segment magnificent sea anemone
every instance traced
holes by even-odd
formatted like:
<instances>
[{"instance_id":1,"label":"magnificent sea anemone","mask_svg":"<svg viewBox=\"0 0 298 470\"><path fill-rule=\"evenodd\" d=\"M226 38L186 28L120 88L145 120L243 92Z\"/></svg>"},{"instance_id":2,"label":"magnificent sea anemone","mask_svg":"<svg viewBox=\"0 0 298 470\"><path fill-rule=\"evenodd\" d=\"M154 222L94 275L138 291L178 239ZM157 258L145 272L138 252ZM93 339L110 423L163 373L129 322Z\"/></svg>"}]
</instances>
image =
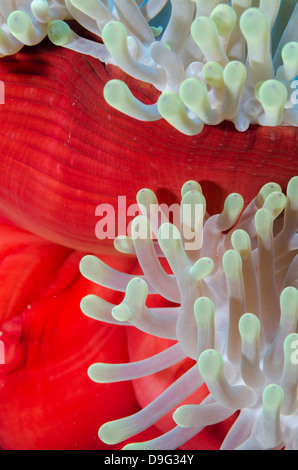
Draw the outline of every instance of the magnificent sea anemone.
<instances>
[{"instance_id":1,"label":"magnificent sea anemone","mask_svg":"<svg viewBox=\"0 0 298 470\"><path fill-rule=\"evenodd\" d=\"M21 0L16 2L7 2L1 8L3 20L1 35L1 51L3 55L15 53L24 45L34 45L47 35L54 43L92 56L105 63L115 64L130 75L152 85L162 92L156 104L146 105L134 97L125 83L117 79L108 82L105 88L105 100L117 109L135 118L147 121L154 121L163 118L180 131L188 135L198 134L202 130L204 123L215 125L225 120L231 120L240 131L246 130L252 122L267 126L276 126L281 124L297 126L297 102L292 83L298 73L298 46L295 28L298 12L295 2L261 1L258 7L252 7L251 0L236 0L229 2L198 0L123 1L77 0L56 1L38 0L31 1ZM64 19L75 18L79 23L98 37L102 42L87 39L74 32ZM163 26L152 26L161 11L163 15ZM272 27L274 40L270 41Z\"/></svg>"},{"instance_id":2,"label":"magnificent sea anemone","mask_svg":"<svg viewBox=\"0 0 298 470\"><path fill-rule=\"evenodd\" d=\"M93 295L85 297L82 301L82 309L85 314L101 321L133 326L149 334L177 341L174 345L156 355L141 361L125 364L93 364L88 372L92 380L101 383L134 379L166 369L187 356L195 361L191 368L143 410L134 415L104 424L99 431L100 439L109 444L118 443L147 428L191 394L205 382L211 394L202 403L178 407L172 416L177 426L160 437L150 441L127 445L125 449L176 449L206 426L224 420L240 409L241 413L225 439L222 449L262 449L284 447L297 449L298 430L297 413L298 358L295 351L298 344L297 325L298 305L297 278L297 247L298 177L289 182L287 196L283 195L278 185L270 183L264 187L242 214L235 228L234 226L243 207L243 200L239 194L229 194L221 213L207 218L202 233L205 241L200 249L193 249L189 241L183 239L184 225L180 231L172 224L161 224L158 230L158 244L174 275L167 274L158 260L159 249L154 246L151 234L153 229L149 221L156 206L156 199L150 190L141 190L137 201L147 209L148 218L144 215L137 216L132 223L132 237L128 240L118 239L115 244L136 254L144 275L135 277L114 271L94 256L85 256L81 262L81 271L85 277L106 287L125 291L125 297L119 305L113 305ZM191 181L183 185L181 208L183 212L185 205L205 204L200 186ZM159 294L176 305L162 308L145 306L148 294ZM147 230L139 237L141 226ZM284 217L278 217L284 209Z\"/></svg>"},{"instance_id":3,"label":"magnificent sea anemone","mask_svg":"<svg viewBox=\"0 0 298 470\"><path fill-rule=\"evenodd\" d=\"M5 108L0 118L3 125L0 203L1 215L44 239L3 226L3 237L17 237L16 245L3 243L5 256L28 244L33 247L15 269L20 280L12 301L3 289L4 324L2 337L8 363L1 379L1 444L5 448L22 447L17 424L11 417L11 404L16 402L26 435L27 448L75 447L71 437L60 444L63 415L81 448L94 448L95 432L91 442L77 431L84 420L78 409L97 399L98 413L86 412L86 423L121 418L102 425L99 432L102 447L114 446L146 429L140 444L127 444L126 449L202 448L200 430L215 423L234 423L220 448L297 448L297 205L297 91L297 5L289 1L143 1L18 0L0 1L1 23L0 37L1 75L5 89ZM82 254L106 252L106 244L95 237L95 210L97 203L115 202L121 191L131 199L134 192L146 185L163 198L178 199L177 189L183 180L193 179L196 173L201 184L189 180L182 188L181 212L198 204L203 207L203 246L189 250L176 225L152 226L142 214L131 223L133 231L145 226L148 235L152 228L159 242L147 237L118 238L114 243L125 273L110 268L114 259ZM150 204L156 208L157 198L149 188L138 192L137 202L150 210ZM75 316L70 327L69 303L76 310L82 295L81 309L90 318ZM21 409L15 391L24 381L26 391ZM66 395L55 401L56 413L52 414L54 393L63 387ZM94 363L86 374L87 367L98 356L100 361L120 360L121 364ZM36 45L48 36L57 48L45 42L30 51L26 46ZM52 356L48 334L61 351ZM44 343L38 362L34 357L41 337ZM110 415L103 402L109 396L114 408ZM78 358L77 345L86 345L84 357ZM161 435L155 439L150 427L154 422ZM93 336L94 317L102 322ZM125 407L117 395L117 386L122 391ZM213 215L226 197L222 213ZM79 279L77 270L81 258L80 270L87 279ZM66 312L51 319L51 309L60 312ZM50 423L40 428L40 415ZM45 264L37 268L39 251ZM107 295L106 287L121 294ZM25 310L15 318L15 313L20 306ZM250 204L257 187L263 187ZM33 286L41 274L34 296ZM59 417L59 430L52 416ZM5 262L3 280L9 271ZM71 379L77 392L72 394ZM50 281L57 270L57 279Z\"/></svg>"}]
</instances>

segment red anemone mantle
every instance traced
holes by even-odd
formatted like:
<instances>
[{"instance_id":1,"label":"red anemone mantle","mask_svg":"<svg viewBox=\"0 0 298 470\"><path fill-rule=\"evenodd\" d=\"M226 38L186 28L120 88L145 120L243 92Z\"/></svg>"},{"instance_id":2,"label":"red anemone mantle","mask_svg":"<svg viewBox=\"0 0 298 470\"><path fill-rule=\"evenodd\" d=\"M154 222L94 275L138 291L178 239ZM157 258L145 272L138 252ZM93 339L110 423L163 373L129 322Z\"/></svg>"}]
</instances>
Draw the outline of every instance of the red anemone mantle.
<instances>
[{"instance_id":1,"label":"red anemone mantle","mask_svg":"<svg viewBox=\"0 0 298 470\"><path fill-rule=\"evenodd\" d=\"M0 230L0 307L1 339L5 345L6 365L0 365L0 446L5 449L103 449L107 447L98 440L97 429L103 422L135 412L139 407L132 383L100 386L91 382L85 373L92 362L126 362L129 358L126 329L98 324L82 315L79 309L80 298L89 293L98 293L102 291L79 276L78 264L83 252L106 253L103 260L127 272L135 269L135 259L112 256L112 244L98 241L95 236L95 207L102 202L117 205L117 196L126 195L128 204L135 202L136 192L143 187L151 187L162 202L172 202L178 198L181 185L190 178L201 181L210 213L220 209L228 192L240 192L248 203L263 184L271 180L278 182L285 189L287 182L297 171L297 130L293 128L251 128L243 134L236 132L231 124L225 123L216 128L207 127L196 137L185 137L171 128L163 121L145 124L134 121L108 107L102 97L103 86L108 79L122 75L117 68L104 66L96 60L45 43L0 60L0 79L5 83L5 101L0 114L1 153L0 168L0 212L3 219ZM199 447L216 448L222 440L229 422L201 433ZM148 102L156 100L156 92L151 87L126 78L136 95ZM148 400L164 382L169 383L188 365L183 364L163 378L158 374L152 378L152 390L143 400ZM143 337L129 335L130 349L139 358ZM145 355L163 346L149 340ZM157 430L152 428L144 434L146 439L156 436ZM140 380L137 393L140 397L143 384ZM102 294L111 299L111 293L106 291ZM14 227L4 221L14 222Z\"/></svg>"}]
</instances>

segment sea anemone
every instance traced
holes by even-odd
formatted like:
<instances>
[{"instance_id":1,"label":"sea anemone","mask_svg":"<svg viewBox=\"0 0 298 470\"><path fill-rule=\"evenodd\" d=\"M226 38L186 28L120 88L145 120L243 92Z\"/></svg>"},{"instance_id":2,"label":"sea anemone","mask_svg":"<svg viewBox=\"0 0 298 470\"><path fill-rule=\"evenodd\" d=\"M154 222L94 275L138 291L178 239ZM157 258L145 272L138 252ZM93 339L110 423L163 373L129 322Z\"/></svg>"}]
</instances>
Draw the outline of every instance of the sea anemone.
<instances>
[{"instance_id":1,"label":"sea anemone","mask_svg":"<svg viewBox=\"0 0 298 470\"><path fill-rule=\"evenodd\" d=\"M113 270L93 255L83 257L79 266L83 276L97 284L125 293L120 305L114 305L94 295L88 295L82 299L81 308L86 315L97 320L113 324L132 326L150 335L175 340L174 344L156 355L137 362L121 364L94 363L87 372L92 380L99 383L109 383L136 379L161 371L186 358L192 359L194 363L183 375L147 406L137 413L105 424L99 429L99 437L107 444L119 443L151 426L169 411L173 409L173 429L150 441L126 445L124 449L177 449L206 426L223 421L240 409L240 414L222 444L222 449L298 449L297 398L298 375L297 334L298 303L297 280L297 252L298 176L288 182L286 197L277 183L267 183L243 212L243 199L237 192L229 195L220 214L209 216L206 210L205 199L197 182L189 181L182 188L181 213L198 204L204 207L203 242L201 249L186 243L183 216L180 231L174 223L155 224L153 215L158 209L156 196L150 189L142 189L136 198L142 213L132 221L130 238L116 238L115 245L120 251L136 255L143 274L135 276ZM205 382L210 393L200 404L177 406ZM147 295L158 294L170 303L165 307L146 307ZM192 218L190 224L193 235L199 230L200 221ZM166 257L171 272L166 271L159 260ZM146 236L139 236L141 227L145 230ZM153 239L156 232L158 243Z\"/></svg>"},{"instance_id":2,"label":"sea anemone","mask_svg":"<svg viewBox=\"0 0 298 470\"><path fill-rule=\"evenodd\" d=\"M282 230L282 209L284 198L278 185L266 186L255 200L256 210L269 210L274 219L274 239L279 240L274 267L276 289L280 295L281 319L277 341L260 337L261 372L266 375L262 386L259 373L254 384L230 357L223 338L228 337L225 303L238 306L229 292L232 274L222 274L222 252L231 248L240 252L245 289L246 238L251 238L253 264L259 281L258 228L241 216L244 237L233 227L244 203L239 195L228 197L222 216L205 217L204 244L200 251L179 250L175 254L190 261L181 268L170 264L174 275L166 275L159 264L168 260L167 247L143 240L117 239L117 250L136 254L146 275L134 276L115 271L134 272L135 256L104 257L105 243L96 239L94 210L99 202L115 204L118 194L125 194L129 203L138 189L148 184L161 198L174 197L183 182L198 173L211 215L230 189L231 180L247 201L269 177L283 186L296 172L297 122L296 81L291 79L297 72L296 1L239 1L93 0L0 0L0 77L1 129L0 198L1 278L0 301L2 305L0 348L5 343L5 364L1 369L1 447L8 449L75 448L106 448L111 442L107 425L100 430L101 443L96 436L96 427L108 420L137 412L151 393L158 394L157 377L170 387L153 404L137 415L137 426L127 433L127 424L134 426L134 418L118 422L117 443L140 431L139 422L146 426L178 404L194 403L195 408L178 408L173 417L178 425L168 436L172 446L192 445L186 440L197 433L201 448L220 440L211 426L209 442L202 443L202 434L208 435L208 424L202 432L188 420L187 413L194 413L207 383L213 397L200 404L199 414L209 412L200 424L219 422L222 430L235 419L234 409L243 407L236 430L248 429L258 414L257 428L262 425L257 394L264 390L264 419L271 420L268 402L275 404L284 395L281 413L282 446L296 448L294 407L285 405L294 389L297 338L291 336L283 357L290 357L290 371L275 377L266 370L266 351L272 347L272 360L282 369L273 343L289 338L291 321L294 325L295 250L293 181L289 186ZM264 10L272 25L271 52L274 74L262 77L253 88L249 44L241 35L241 14L255 14L266 44L268 31ZM230 386L250 387L257 398L254 407L235 401L232 409L217 396L199 358L203 349L219 351L226 365L226 378ZM137 346L132 340L146 337L143 348L166 342L174 345L150 360L112 367L113 380L123 380L99 386L86 375L87 366L95 361L135 362ZM193 8L193 21L203 16L203 25L212 29L229 61L225 64L212 56L194 40L190 22L183 38L184 20ZM89 255L81 264L99 263L105 274L102 283L121 292L106 298L104 288L78 275L79 259L86 253L99 254L106 264ZM194 325L188 329L197 336L197 353L192 335L188 346L187 332L176 335L181 299L179 289L188 294L197 289L198 301L187 297L182 306ZM183 189L184 202L206 205L198 183L190 182ZM104 376L111 366L91 366L90 375L99 382L112 380ZM198 117L184 100L195 84L198 97ZM134 439L141 441L157 436L155 425ZM96 323L79 312L80 299L88 294L81 307L90 316L108 320ZM232 55L227 46L236 30L240 39ZM153 292L159 292L173 307L161 308ZM192 367L176 382L170 385L180 373L198 360L202 374ZM244 131L250 123L260 124L240 134L229 121L211 128L225 118ZM127 315L132 306L146 315L141 318ZM140 377L139 369L148 376L147 396ZM117 313L113 308L127 288L127 294ZM231 35L224 33L235 17L237 22ZM249 296L245 313L256 312ZM138 200L144 204L147 196L153 193L142 191ZM47 40L33 48L21 47L38 44L48 35L57 48ZM191 281L188 285L181 279L185 269ZM6 224L8 219L32 234ZM221 368L218 354L211 370ZM249 442L248 447L258 447L261 438L257 434L256 443ZM160 440L152 446L165 448L169 445ZM230 89L242 79L247 74L242 87ZM293 232L288 250L286 234ZM151 260L143 259L143 245ZM263 306L261 294L254 304ZM264 330L252 319L254 329ZM171 109L170 117L159 111ZM223 448L237 447L227 441ZM236 53L239 48L244 52L242 59ZM193 308L195 320L187 312ZM278 386L265 392L267 385ZM267 196L272 190L280 196ZM157 428L165 432L158 420Z\"/></svg>"},{"instance_id":3,"label":"sea anemone","mask_svg":"<svg viewBox=\"0 0 298 470\"><path fill-rule=\"evenodd\" d=\"M0 7L3 22L0 31L0 51L2 55L13 54L24 45L35 45L48 35L53 43L94 57L107 64L114 64L136 79L151 84L162 93L155 104L145 104L136 98L122 79L113 79L105 85L104 96L108 103L125 114L144 121L154 121L163 118L182 133L192 135L199 134L205 124L216 125L225 120L233 122L239 131L245 131L251 123L265 126L298 125L297 95L296 91L298 68L298 48L296 28L298 11L297 3L277 0L254 2L250 0L217 1L203 0L113 0L18 0L14 2L3 1ZM77 33L66 20L74 19L96 37L91 39Z\"/></svg>"}]
</instances>

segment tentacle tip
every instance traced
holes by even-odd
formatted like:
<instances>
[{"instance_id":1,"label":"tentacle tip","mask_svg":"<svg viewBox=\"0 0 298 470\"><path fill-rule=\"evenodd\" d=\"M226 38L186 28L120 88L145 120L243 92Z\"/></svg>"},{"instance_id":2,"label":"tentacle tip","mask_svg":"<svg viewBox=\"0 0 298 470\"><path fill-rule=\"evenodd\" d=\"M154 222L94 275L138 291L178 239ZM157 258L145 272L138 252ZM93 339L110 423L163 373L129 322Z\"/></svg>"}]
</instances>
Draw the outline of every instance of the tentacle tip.
<instances>
[{"instance_id":1,"label":"tentacle tip","mask_svg":"<svg viewBox=\"0 0 298 470\"><path fill-rule=\"evenodd\" d=\"M79 269L81 273L83 276L88 278L90 274L90 272L93 272L96 265L96 260L99 258L97 258L93 255L86 255L82 257L79 264Z\"/></svg>"},{"instance_id":2,"label":"tentacle tip","mask_svg":"<svg viewBox=\"0 0 298 470\"><path fill-rule=\"evenodd\" d=\"M188 421L188 417L187 408L184 406L179 406L174 412L172 416L173 419L176 424L181 427L189 427Z\"/></svg>"},{"instance_id":3,"label":"tentacle tip","mask_svg":"<svg viewBox=\"0 0 298 470\"><path fill-rule=\"evenodd\" d=\"M49 38L52 43L58 46L64 46L71 42L73 39L73 33L71 29L68 24L64 21L60 20L53 20L48 24L47 33Z\"/></svg>"},{"instance_id":4,"label":"tentacle tip","mask_svg":"<svg viewBox=\"0 0 298 470\"><path fill-rule=\"evenodd\" d=\"M199 371L208 385L209 382L213 383L216 382L223 373L224 364L223 359L219 351L213 349L209 349L202 352L199 358L198 363Z\"/></svg>"},{"instance_id":5,"label":"tentacle tip","mask_svg":"<svg viewBox=\"0 0 298 470\"><path fill-rule=\"evenodd\" d=\"M115 422L111 421L104 424L99 428L98 432L98 436L100 440L106 444L111 445L115 445L121 442L122 438L118 439L117 436L118 438L117 426L113 423Z\"/></svg>"}]
</instances>

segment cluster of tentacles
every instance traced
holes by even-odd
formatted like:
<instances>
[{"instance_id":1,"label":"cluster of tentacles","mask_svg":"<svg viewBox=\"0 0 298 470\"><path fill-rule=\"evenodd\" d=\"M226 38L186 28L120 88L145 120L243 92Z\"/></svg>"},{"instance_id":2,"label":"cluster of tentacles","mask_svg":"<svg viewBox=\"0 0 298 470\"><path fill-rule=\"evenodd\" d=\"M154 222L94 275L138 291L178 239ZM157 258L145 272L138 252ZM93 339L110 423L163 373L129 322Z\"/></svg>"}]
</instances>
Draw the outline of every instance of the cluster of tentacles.
<instances>
[{"instance_id":1,"label":"cluster of tentacles","mask_svg":"<svg viewBox=\"0 0 298 470\"><path fill-rule=\"evenodd\" d=\"M92 364L88 375L96 382L103 383L137 379L164 370L188 356L197 363L139 413L102 425L98 435L105 443L115 444L133 436L155 423L170 410L174 410L172 430L150 441L126 445L125 449L176 449L206 426L225 420L237 410L242 411L223 442L222 449L262 449L277 448L298 449L297 400L298 372L298 345L297 322L298 315L297 256L298 177L293 177L288 184L286 196L277 183L268 183L243 211L243 199L237 192L229 195L220 214L209 216L200 185L191 180L182 187L181 213L187 206L204 205L203 242L201 249L186 249L182 225L180 230L174 224L164 223L158 227L150 224L150 212L157 210L157 199L152 191L145 189L138 192L137 201L144 212L133 220L131 237L116 239L115 244L120 251L136 255L143 274L137 277L114 270L92 255L83 256L80 267L82 274L91 281L126 294L118 306L93 295L82 298L81 308L85 314L100 321L134 327L151 335L176 340L173 346L154 356L137 362L122 364ZM197 390L205 381L210 393L202 403L177 407L183 400ZM159 294L174 306L153 308L146 307L147 296L153 293ZM148 237L136 237L140 225L148 227ZM159 258L164 256L169 264L170 274L162 266ZM157 236L157 242L152 235L154 231Z\"/></svg>"},{"instance_id":2,"label":"cluster of tentacles","mask_svg":"<svg viewBox=\"0 0 298 470\"><path fill-rule=\"evenodd\" d=\"M162 92L156 104L147 105L136 99L122 80L112 80L105 86L104 97L109 104L125 114L144 121L153 121L163 118L184 134L191 135L199 134L205 124L216 125L224 120L232 121L238 130L244 131L253 123L268 126L289 125L298 126L298 99L297 95L298 55L297 31L298 9L296 3L279 0L235 0L229 1L209 0L64 0L1 0L0 55L14 54L24 45L35 45L48 35L53 43L94 57L105 63L112 63L136 79L149 83ZM98 41L88 39L77 34L68 23L73 18L86 29L98 37Z\"/></svg>"}]
</instances>

